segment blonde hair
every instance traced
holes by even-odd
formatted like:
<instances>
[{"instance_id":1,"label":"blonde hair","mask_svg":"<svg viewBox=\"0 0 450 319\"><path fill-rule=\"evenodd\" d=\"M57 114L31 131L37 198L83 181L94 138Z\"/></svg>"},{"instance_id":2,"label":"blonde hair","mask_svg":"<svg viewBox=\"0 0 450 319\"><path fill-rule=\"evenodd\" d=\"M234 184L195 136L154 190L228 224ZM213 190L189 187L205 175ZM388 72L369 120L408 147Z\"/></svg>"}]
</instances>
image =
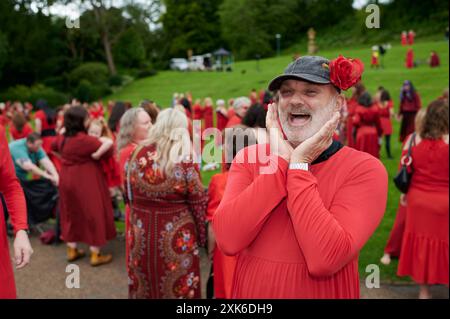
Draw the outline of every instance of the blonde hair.
<instances>
[{"instance_id":1,"label":"blonde hair","mask_svg":"<svg viewBox=\"0 0 450 319\"><path fill-rule=\"evenodd\" d=\"M138 107L132 108L126 111L123 115L120 120L120 127L119 132L117 138L117 150L119 151L129 144L133 139L134 131L139 112L145 112L144 108Z\"/></svg>"},{"instance_id":2,"label":"blonde hair","mask_svg":"<svg viewBox=\"0 0 450 319\"><path fill-rule=\"evenodd\" d=\"M426 113L427 108L422 108L416 113L415 122L415 128L416 134L420 134L420 133L422 130L424 120Z\"/></svg>"},{"instance_id":3,"label":"blonde hair","mask_svg":"<svg viewBox=\"0 0 450 319\"><path fill-rule=\"evenodd\" d=\"M188 146L189 153L184 155L191 155L190 139L188 129L188 119L184 112L174 108L168 108L159 113L157 122L150 128L149 139L144 142L145 145L150 145L154 144L156 147L156 153L153 159L159 166L160 170L166 174L166 176L171 175L178 158L174 161L174 156L179 156L179 152L175 152L178 150L186 151L186 146Z\"/></svg>"}]
</instances>

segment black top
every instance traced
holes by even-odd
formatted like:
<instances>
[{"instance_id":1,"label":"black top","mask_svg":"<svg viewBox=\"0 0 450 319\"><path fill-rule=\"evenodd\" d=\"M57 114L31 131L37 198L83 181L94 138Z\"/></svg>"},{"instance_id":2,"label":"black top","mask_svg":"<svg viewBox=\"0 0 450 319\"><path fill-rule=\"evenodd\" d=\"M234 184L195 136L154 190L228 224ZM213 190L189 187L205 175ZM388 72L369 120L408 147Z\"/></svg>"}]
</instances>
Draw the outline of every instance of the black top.
<instances>
[{"instance_id":1,"label":"black top","mask_svg":"<svg viewBox=\"0 0 450 319\"><path fill-rule=\"evenodd\" d=\"M344 146L341 142L333 140L332 144L323 152L320 154L318 158L311 163L311 165L317 164L327 160L336 153Z\"/></svg>"}]
</instances>

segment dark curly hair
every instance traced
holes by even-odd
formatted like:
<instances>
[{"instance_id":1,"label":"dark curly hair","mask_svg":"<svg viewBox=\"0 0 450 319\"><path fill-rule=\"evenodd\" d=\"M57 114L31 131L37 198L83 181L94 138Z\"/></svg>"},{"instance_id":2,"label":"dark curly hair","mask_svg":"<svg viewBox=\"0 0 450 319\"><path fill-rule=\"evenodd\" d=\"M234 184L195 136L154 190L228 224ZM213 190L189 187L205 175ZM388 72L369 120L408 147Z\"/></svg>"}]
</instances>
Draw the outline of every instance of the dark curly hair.
<instances>
[{"instance_id":1,"label":"dark curly hair","mask_svg":"<svg viewBox=\"0 0 450 319\"><path fill-rule=\"evenodd\" d=\"M443 100L435 100L429 104L424 118L420 134L421 138L426 139L438 139L442 137L442 135L449 133L449 106L447 102Z\"/></svg>"}]
</instances>

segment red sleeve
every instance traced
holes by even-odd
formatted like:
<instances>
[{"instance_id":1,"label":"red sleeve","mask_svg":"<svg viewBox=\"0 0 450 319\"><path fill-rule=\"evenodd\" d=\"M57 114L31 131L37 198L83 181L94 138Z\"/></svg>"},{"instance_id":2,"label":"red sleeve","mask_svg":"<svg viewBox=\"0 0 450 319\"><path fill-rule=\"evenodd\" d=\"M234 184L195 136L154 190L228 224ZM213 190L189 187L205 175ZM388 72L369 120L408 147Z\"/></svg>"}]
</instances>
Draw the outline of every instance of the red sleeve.
<instances>
[{"instance_id":1,"label":"red sleeve","mask_svg":"<svg viewBox=\"0 0 450 319\"><path fill-rule=\"evenodd\" d=\"M369 159L363 161L352 170L346 181L337 191L330 206L329 210L325 207L318 191L317 181L313 174L307 171L292 170L287 173L288 210L291 217L298 243L305 257L308 269L312 276L329 276L334 274L356 257L360 250L373 233L383 217L386 205L388 180L386 171L380 162Z\"/></svg>"},{"instance_id":2,"label":"red sleeve","mask_svg":"<svg viewBox=\"0 0 450 319\"><path fill-rule=\"evenodd\" d=\"M211 222L215 212L219 205L222 198L221 197L219 193L217 179L220 175L214 175L212 178L208 188L208 202L206 214L206 219Z\"/></svg>"},{"instance_id":3,"label":"red sleeve","mask_svg":"<svg viewBox=\"0 0 450 319\"><path fill-rule=\"evenodd\" d=\"M213 227L216 237L217 244L224 253L228 255L235 255L248 246L256 237L270 214L286 195L286 172L288 168L288 163L280 157L274 156L269 157L269 166L274 169L274 173L270 174L262 174L255 177L253 170L258 168L253 164L247 164L245 160L248 153L249 148L245 148L238 153L233 161L231 168L228 174L227 184L223 198L213 218ZM263 195L266 200L255 200ZM251 147L251 149L256 151L257 147Z\"/></svg>"},{"instance_id":4,"label":"red sleeve","mask_svg":"<svg viewBox=\"0 0 450 319\"><path fill-rule=\"evenodd\" d=\"M421 109L420 108L422 107L421 101L421 99L419 95L419 94L416 93L415 95L416 103L416 109L417 111Z\"/></svg>"},{"instance_id":5,"label":"red sleeve","mask_svg":"<svg viewBox=\"0 0 450 319\"><path fill-rule=\"evenodd\" d=\"M206 229L206 220L205 216L207 203L207 193L201 181L199 172L196 164L192 163L184 163L184 167L187 185L187 202L190 210L194 218L196 225L199 238L198 237L199 246L203 247L205 245L206 241L207 234Z\"/></svg>"},{"instance_id":6,"label":"red sleeve","mask_svg":"<svg viewBox=\"0 0 450 319\"><path fill-rule=\"evenodd\" d=\"M0 191L4 196L13 227L16 234L18 230L28 229L26 204L22 188L16 176L12 160L8 146L4 130L0 128Z\"/></svg>"},{"instance_id":7,"label":"red sleeve","mask_svg":"<svg viewBox=\"0 0 450 319\"><path fill-rule=\"evenodd\" d=\"M89 154L95 153L101 146L102 145L101 141L97 138L83 133L83 152L85 152ZM111 146L109 150L102 155L101 159L105 159L113 155L114 151L114 146L115 145Z\"/></svg>"},{"instance_id":8,"label":"red sleeve","mask_svg":"<svg viewBox=\"0 0 450 319\"><path fill-rule=\"evenodd\" d=\"M356 111L354 115L352 117L352 122L354 127L359 127L361 120L361 115Z\"/></svg>"}]
</instances>

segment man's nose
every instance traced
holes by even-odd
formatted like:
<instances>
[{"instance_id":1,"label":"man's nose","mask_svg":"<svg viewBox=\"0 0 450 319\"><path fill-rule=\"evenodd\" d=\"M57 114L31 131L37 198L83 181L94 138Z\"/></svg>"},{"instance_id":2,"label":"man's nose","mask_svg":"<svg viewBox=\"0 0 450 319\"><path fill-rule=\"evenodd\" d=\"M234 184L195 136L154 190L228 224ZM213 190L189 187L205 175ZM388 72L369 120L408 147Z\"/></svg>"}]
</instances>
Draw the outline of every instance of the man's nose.
<instances>
[{"instance_id":1,"label":"man's nose","mask_svg":"<svg viewBox=\"0 0 450 319\"><path fill-rule=\"evenodd\" d=\"M305 103L303 95L299 92L295 92L292 97L291 99L291 103L294 104L300 104L304 105Z\"/></svg>"}]
</instances>

